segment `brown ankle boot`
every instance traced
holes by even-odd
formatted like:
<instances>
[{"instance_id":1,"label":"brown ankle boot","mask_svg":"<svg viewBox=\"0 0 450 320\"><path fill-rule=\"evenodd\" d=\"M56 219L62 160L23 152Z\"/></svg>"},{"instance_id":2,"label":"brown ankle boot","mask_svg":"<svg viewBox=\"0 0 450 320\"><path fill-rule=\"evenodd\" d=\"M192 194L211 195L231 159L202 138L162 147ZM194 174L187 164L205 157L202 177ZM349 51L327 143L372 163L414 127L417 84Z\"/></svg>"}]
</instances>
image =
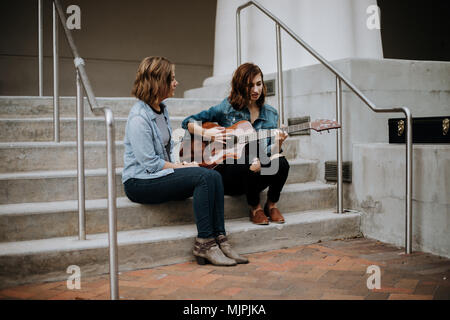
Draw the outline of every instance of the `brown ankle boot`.
<instances>
[{"instance_id":1,"label":"brown ankle boot","mask_svg":"<svg viewBox=\"0 0 450 320\"><path fill-rule=\"evenodd\" d=\"M264 207L264 211L266 216L268 216L271 222L282 224L285 223L285 220L278 208L274 207L269 210L267 203L266 203Z\"/></svg>"},{"instance_id":2,"label":"brown ankle boot","mask_svg":"<svg viewBox=\"0 0 450 320\"><path fill-rule=\"evenodd\" d=\"M234 260L239 264L245 264L249 262L249 261L246 257L241 256L231 248L231 244L230 243L225 235L219 235L216 239L216 241L219 245L220 248L225 255L230 258Z\"/></svg>"},{"instance_id":3,"label":"brown ankle boot","mask_svg":"<svg viewBox=\"0 0 450 320\"><path fill-rule=\"evenodd\" d=\"M204 239L200 238L196 238L195 244L194 246L193 253L196 258L198 264L203 265L209 262L214 265L223 266L232 266L237 264L235 260L226 257L217 244L214 238Z\"/></svg>"},{"instance_id":4,"label":"brown ankle boot","mask_svg":"<svg viewBox=\"0 0 450 320\"><path fill-rule=\"evenodd\" d=\"M262 209L258 209L254 211L251 209L250 208L249 213L250 221L255 224L260 225L268 225L269 223L269 221L264 212Z\"/></svg>"}]
</instances>

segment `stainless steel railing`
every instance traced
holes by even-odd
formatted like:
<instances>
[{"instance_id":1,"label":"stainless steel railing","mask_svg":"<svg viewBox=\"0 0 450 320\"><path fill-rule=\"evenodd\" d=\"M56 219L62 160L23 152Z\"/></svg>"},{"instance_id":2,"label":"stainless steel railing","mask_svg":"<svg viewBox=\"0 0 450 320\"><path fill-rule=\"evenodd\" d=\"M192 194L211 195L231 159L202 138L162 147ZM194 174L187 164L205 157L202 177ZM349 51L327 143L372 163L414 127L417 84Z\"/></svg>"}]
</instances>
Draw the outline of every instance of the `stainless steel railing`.
<instances>
[{"instance_id":1,"label":"stainless steel railing","mask_svg":"<svg viewBox=\"0 0 450 320\"><path fill-rule=\"evenodd\" d=\"M39 66L38 65L39 69L38 75L39 75L38 81L39 85L39 96L43 96L43 22L42 15L43 17L42 11L43 9L42 4L42 0L38 0L38 46L39 58L38 62Z\"/></svg>"},{"instance_id":2,"label":"stainless steel railing","mask_svg":"<svg viewBox=\"0 0 450 320\"><path fill-rule=\"evenodd\" d=\"M54 123L54 142L60 142L60 117L59 112L60 108L59 101L60 103L59 94L59 39L58 35L59 31L56 5L53 1L53 64L53 93L54 113L53 117Z\"/></svg>"},{"instance_id":3,"label":"stainless steel railing","mask_svg":"<svg viewBox=\"0 0 450 320\"><path fill-rule=\"evenodd\" d=\"M281 28L321 63L336 76L336 116L337 122L341 124L341 128L337 132L337 161L338 165L337 194L337 213L343 213L343 199L342 156L342 81L373 111L377 113L388 113L393 112L405 114L407 123L406 146L406 182L405 209L406 213L405 250L408 255L412 252L412 151L412 116L410 110L406 107L386 108L384 109L378 108L345 76L320 55L297 35L278 18L256 1L250 1L238 7L236 11L237 66L241 65L241 37L240 14L243 9L253 5L275 22L276 30L277 58L277 82L279 118L280 123L285 125L285 116L283 98L283 87L280 30Z\"/></svg>"},{"instance_id":4,"label":"stainless steel railing","mask_svg":"<svg viewBox=\"0 0 450 320\"><path fill-rule=\"evenodd\" d=\"M53 92L54 96L54 141L59 143L59 81L58 18L64 30L65 35L74 58L76 73L77 99L76 97L77 113L77 160L79 226L79 240L86 240L85 215L84 155L84 123L83 88L93 114L99 116L104 116L106 124L107 150L107 164L108 198L107 202L108 212L108 232L109 254L110 278L110 298L114 300L118 299L119 295L118 290L118 261L116 195L115 172L115 126L114 117L111 109L104 107L100 107L97 102L87 75L84 61L79 54L70 30L66 27L66 18L59 0L53 0L53 58L54 88ZM42 0L38 0L39 30L39 90L41 96L42 94L42 28Z\"/></svg>"}]
</instances>

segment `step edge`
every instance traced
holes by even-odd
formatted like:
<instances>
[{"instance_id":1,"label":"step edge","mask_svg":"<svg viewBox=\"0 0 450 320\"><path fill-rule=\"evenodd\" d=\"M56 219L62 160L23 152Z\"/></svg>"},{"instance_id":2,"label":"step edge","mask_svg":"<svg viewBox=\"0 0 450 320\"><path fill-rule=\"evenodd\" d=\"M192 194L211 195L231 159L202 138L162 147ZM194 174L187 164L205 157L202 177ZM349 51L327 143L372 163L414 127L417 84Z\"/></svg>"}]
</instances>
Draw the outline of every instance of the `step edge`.
<instances>
[{"instance_id":1,"label":"step edge","mask_svg":"<svg viewBox=\"0 0 450 320\"><path fill-rule=\"evenodd\" d=\"M77 169L70 169L68 170L46 170L26 171L22 172L0 173L0 181L5 180L12 180L35 179L60 178L68 178L77 177ZM303 166L314 165L318 163L318 160L300 159L296 159L288 160L291 166ZM91 177L104 176L108 173L106 168L97 168L95 169L85 169L85 177ZM116 175L121 175L123 171L123 167L116 167Z\"/></svg>"},{"instance_id":2,"label":"step edge","mask_svg":"<svg viewBox=\"0 0 450 320\"><path fill-rule=\"evenodd\" d=\"M4 204L0 205L0 216L13 216L30 215L69 212L78 211L78 200L65 200L63 201L42 202L22 203ZM318 182L306 182L302 183L286 184L283 193L290 193L328 190L330 191L334 190L337 186ZM107 198L101 198L99 199L92 199L86 200L85 209L86 211L97 210L103 210L107 209ZM125 208L145 206L145 205L133 202L126 197L116 197L117 208ZM225 195L225 200L234 198L232 196ZM263 193L267 193L267 189Z\"/></svg>"},{"instance_id":3,"label":"step edge","mask_svg":"<svg viewBox=\"0 0 450 320\"><path fill-rule=\"evenodd\" d=\"M0 173L0 181L5 180L23 180L28 179L32 180L37 179L68 178L72 178L77 177L77 169L72 169L70 170L55 170L33 171L18 172L8 173ZM98 168L96 169L85 169L85 177L90 177L107 176L107 168ZM116 175L121 175L123 171L123 167L116 167Z\"/></svg>"},{"instance_id":4,"label":"step edge","mask_svg":"<svg viewBox=\"0 0 450 320\"><path fill-rule=\"evenodd\" d=\"M1 118L0 116L0 122L22 122L26 123L33 122L44 122L44 121L53 123L53 118L51 117L41 117L19 118ZM89 122L105 122L104 117L100 116L98 117L86 117L85 116L84 121ZM60 117L60 121L63 122L76 122L77 118L75 117ZM174 120L181 121L187 117L181 116L170 116L170 120L172 121ZM114 119L115 121L126 122L128 118L129 117L119 117L115 116Z\"/></svg>"},{"instance_id":5,"label":"step edge","mask_svg":"<svg viewBox=\"0 0 450 320\"><path fill-rule=\"evenodd\" d=\"M75 250L83 250L108 248L108 233L95 234L87 235L87 240L80 241L76 236L22 241L0 243L0 257L5 256L11 256L37 254L56 252L69 252ZM292 221L284 224L271 224L267 226L254 225L247 220L242 218L225 221L228 236L235 233L261 230L262 232L274 229L280 230L290 226L312 223L320 223L324 221L350 219L358 219L362 216L360 212L356 212L341 214L335 214L332 209L323 209L319 210L314 210L293 212L285 214L285 219ZM120 231L117 233L118 245L122 247L132 245L184 239L191 239L197 235L196 224L185 224L187 225L168 226L164 226L147 229Z\"/></svg>"}]
</instances>

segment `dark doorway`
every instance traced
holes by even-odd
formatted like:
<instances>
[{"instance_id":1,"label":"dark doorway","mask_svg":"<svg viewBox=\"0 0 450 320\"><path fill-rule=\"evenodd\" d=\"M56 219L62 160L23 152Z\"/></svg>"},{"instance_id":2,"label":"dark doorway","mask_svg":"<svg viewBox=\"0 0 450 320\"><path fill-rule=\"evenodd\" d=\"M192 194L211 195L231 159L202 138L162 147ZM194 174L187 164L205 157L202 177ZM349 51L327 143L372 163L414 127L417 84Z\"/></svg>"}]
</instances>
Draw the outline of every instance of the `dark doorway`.
<instances>
[{"instance_id":1,"label":"dark doorway","mask_svg":"<svg viewBox=\"0 0 450 320\"><path fill-rule=\"evenodd\" d=\"M381 12L381 33L384 58L419 60L446 61L450 61L450 0L433 0L429 1L411 0L378 0L377 2Z\"/></svg>"}]
</instances>

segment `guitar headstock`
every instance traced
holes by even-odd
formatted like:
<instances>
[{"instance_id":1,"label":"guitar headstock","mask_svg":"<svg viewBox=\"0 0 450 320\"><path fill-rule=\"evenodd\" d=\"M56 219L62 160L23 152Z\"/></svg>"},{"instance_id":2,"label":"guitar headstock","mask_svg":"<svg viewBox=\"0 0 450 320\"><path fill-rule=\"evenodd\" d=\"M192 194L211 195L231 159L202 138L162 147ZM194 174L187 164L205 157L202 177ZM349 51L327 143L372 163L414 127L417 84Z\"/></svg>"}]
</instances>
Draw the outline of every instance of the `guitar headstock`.
<instances>
[{"instance_id":1,"label":"guitar headstock","mask_svg":"<svg viewBox=\"0 0 450 320\"><path fill-rule=\"evenodd\" d=\"M312 129L318 132L326 130L335 129L337 129L341 127L341 125L335 121L331 120L323 119L317 119L319 120L312 121L310 124Z\"/></svg>"}]
</instances>

